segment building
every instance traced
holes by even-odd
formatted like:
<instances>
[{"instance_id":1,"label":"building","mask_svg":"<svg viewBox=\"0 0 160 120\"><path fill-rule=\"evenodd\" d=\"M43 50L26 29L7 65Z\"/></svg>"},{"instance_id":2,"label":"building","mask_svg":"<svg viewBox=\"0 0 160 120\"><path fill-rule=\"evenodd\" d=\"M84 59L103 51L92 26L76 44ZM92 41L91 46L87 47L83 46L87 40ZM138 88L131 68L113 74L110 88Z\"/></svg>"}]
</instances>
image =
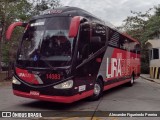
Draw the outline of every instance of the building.
<instances>
[{"instance_id":1,"label":"building","mask_svg":"<svg viewBox=\"0 0 160 120\"><path fill-rule=\"evenodd\" d=\"M160 37L158 37L152 40L148 40L146 43L146 46L149 50L149 57L150 61L149 65L150 69L150 77L154 79L160 79Z\"/></svg>"}]
</instances>

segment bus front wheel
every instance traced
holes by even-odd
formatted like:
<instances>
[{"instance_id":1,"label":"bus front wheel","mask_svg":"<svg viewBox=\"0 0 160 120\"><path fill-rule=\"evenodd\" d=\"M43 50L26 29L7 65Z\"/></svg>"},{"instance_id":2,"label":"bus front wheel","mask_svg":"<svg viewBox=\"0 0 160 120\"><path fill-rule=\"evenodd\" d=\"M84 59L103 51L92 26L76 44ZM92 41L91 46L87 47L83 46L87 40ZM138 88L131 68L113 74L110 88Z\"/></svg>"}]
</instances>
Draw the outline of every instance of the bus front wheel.
<instances>
[{"instance_id":1,"label":"bus front wheel","mask_svg":"<svg viewBox=\"0 0 160 120\"><path fill-rule=\"evenodd\" d=\"M103 84L101 80L99 79L95 82L94 87L94 92L92 96L91 95L90 100L94 101L99 100L102 95L103 91Z\"/></svg>"}]
</instances>

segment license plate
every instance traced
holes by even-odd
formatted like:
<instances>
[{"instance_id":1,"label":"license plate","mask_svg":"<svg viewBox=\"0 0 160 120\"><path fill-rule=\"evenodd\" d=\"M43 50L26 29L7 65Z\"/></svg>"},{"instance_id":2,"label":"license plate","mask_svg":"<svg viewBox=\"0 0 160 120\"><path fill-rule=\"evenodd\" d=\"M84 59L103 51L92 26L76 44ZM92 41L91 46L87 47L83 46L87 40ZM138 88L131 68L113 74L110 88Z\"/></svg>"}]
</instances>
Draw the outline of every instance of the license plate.
<instances>
[{"instance_id":1,"label":"license plate","mask_svg":"<svg viewBox=\"0 0 160 120\"><path fill-rule=\"evenodd\" d=\"M30 91L30 95L37 96L41 95L40 94L40 92L38 91Z\"/></svg>"}]
</instances>

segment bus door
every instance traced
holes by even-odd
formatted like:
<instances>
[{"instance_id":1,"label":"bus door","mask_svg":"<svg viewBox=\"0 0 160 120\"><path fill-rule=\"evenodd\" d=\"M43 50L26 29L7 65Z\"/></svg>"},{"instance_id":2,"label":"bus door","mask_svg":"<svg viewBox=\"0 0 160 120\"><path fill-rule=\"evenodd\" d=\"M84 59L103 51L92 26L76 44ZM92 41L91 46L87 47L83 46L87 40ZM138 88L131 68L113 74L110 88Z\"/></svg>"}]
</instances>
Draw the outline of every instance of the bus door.
<instances>
[{"instance_id":1,"label":"bus door","mask_svg":"<svg viewBox=\"0 0 160 120\"><path fill-rule=\"evenodd\" d=\"M90 44L89 46L90 40L90 24L89 22L85 22L80 25L78 42L78 47L76 61L76 83L80 84L79 85L79 92L80 92L89 88L89 87L86 86L90 86L91 79L92 75L90 73L90 67L91 69L89 57L90 53Z\"/></svg>"}]
</instances>

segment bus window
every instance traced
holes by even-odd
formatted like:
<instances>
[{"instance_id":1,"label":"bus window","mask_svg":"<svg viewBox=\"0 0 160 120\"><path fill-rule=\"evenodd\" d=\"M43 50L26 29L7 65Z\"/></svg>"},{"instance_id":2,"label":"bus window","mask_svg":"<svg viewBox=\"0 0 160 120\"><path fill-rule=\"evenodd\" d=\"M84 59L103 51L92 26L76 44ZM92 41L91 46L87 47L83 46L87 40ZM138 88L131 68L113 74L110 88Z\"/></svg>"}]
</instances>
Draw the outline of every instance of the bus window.
<instances>
[{"instance_id":1,"label":"bus window","mask_svg":"<svg viewBox=\"0 0 160 120\"><path fill-rule=\"evenodd\" d=\"M125 47L125 42L126 42L123 36L120 36L119 43L120 50L121 49L125 49L123 50L127 49Z\"/></svg>"},{"instance_id":2,"label":"bus window","mask_svg":"<svg viewBox=\"0 0 160 120\"><path fill-rule=\"evenodd\" d=\"M119 48L119 41L120 37L119 33L113 30L109 29L109 42L108 43L110 46Z\"/></svg>"},{"instance_id":3,"label":"bus window","mask_svg":"<svg viewBox=\"0 0 160 120\"><path fill-rule=\"evenodd\" d=\"M95 42L91 41L91 47L90 45L91 50L93 53L97 51L104 46L105 46L106 42L106 27L100 24L93 23L92 26L92 38L94 41Z\"/></svg>"},{"instance_id":4,"label":"bus window","mask_svg":"<svg viewBox=\"0 0 160 120\"><path fill-rule=\"evenodd\" d=\"M141 48L140 44L137 44L136 42L135 49L137 54L140 54Z\"/></svg>"},{"instance_id":5,"label":"bus window","mask_svg":"<svg viewBox=\"0 0 160 120\"><path fill-rule=\"evenodd\" d=\"M133 41L129 41L130 51L132 52L136 52L136 47L137 43Z\"/></svg>"},{"instance_id":6,"label":"bus window","mask_svg":"<svg viewBox=\"0 0 160 120\"><path fill-rule=\"evenodd\" d=\"M127 39L124 37L120 37L120 41L119 44L121 49L125 50L129 50L130 48L128 39Z\"/></svg>"},{"instance_id":7,"label":"bus window","mask_svg":"<svg viewBox=\"0 0 160 120\"><path fill-rule=\"evenodd\" d=\"M79 62L81 62L85 59L88 58L89 54L89 48L90 34L90 24L88 23L83 23L81 26L79 35L79 39L78 52L77 59L78 57Z\"/></svg>"}]
</instances>

